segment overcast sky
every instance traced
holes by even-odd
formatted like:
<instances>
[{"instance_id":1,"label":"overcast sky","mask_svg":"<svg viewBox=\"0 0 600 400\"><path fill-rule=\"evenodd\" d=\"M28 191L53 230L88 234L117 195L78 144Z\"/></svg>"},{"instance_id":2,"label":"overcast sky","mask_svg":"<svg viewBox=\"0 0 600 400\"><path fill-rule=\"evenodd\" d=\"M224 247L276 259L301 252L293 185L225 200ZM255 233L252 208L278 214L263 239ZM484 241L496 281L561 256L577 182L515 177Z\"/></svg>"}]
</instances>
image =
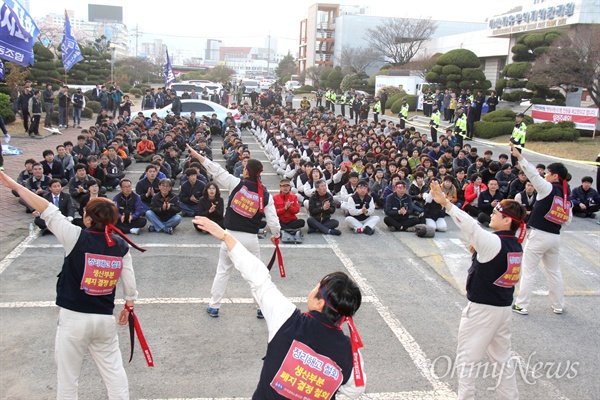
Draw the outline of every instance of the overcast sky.
<instances>
[{"instance_id":1,"label":"overcast sky","mask_svg":"<svg viewBox=\"0 0 600 400\"><path fill-rule=\"evenodd\" d=\"M266 47L265 36L277 37L278 51L284 53L291 48L293 53L297 52L300 20L307 18L307 9L316 2L312 0L247 0L243 1L225 0L212 1L200 0L130 0L126 1L110 0L98 0L90 3L109 5L122 6L125 23L132 33L137 23L142 34L138 42L150 42L156 38L162 38L170 49L185 48L189 51L205 49L207 38L222 39L225 46L251 46ZM350 5L370 4L372 16L423 17L443 20L483 22L491 16L504 13L518 5L529 6L534 0L473 1L423 0L416 2L405 0L400 1L386 0L362 0L352 1L343 0L329 2ZM29 0L30 11L34 18L42 17L50 13L62 13L64 9L73 10L76 18L88 20L88 2L79 0ZM422 7L414 7L415 3Z\"/></svg>"}]
</instances>

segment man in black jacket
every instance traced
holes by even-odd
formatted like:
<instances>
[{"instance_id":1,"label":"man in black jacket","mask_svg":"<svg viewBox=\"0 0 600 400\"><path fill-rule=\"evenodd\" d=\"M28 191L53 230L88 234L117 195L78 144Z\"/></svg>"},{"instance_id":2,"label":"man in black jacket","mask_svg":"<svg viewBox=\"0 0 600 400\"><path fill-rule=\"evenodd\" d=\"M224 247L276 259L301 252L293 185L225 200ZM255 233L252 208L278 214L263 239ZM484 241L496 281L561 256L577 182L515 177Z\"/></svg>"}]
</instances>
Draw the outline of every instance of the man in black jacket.
<instances>
[{"instance_id":1,"label":"man in black jacket","mask_svg":"<svg viewBox=\"0 0 600 400\"><path fill-rule=\"evenodd\" d=\"M199 202L202 197L205 185L202 181L198 180L198 172L192 168L187 168L185 174L189 179L181 185L179 197L180 201L180 206L184 216L193 217L198 210L199 206Z\"/></svg>"},{"instance_id":2,"label":"man in black jacket","mask_svg":"<svg viewBox=\"0 0 600 400\"><path fill-rule=\"evenodd\" d=\"M309 227L308 233L320 232L324 234L341 235L341 231L337 230L339 223L336 219L331 219L331 215L335 212L335 206L333 197L327 190L327 183L321 179L314 183L316 189L309 200L309 209L310 217L306 220Z\"/></svg>"},{"instance_id":3,"label":"man in black jacket","mask_svg":"<svg viewBox=\"0 0 600 400\"><path fill-rule=\"evenodd\" d=\"M62 187L60 179L52 179L50 182L50 191L43 196L49 202L57 206L62 214L71 222L72 222L74 218L75 208L70 195L62 192ZM47 228L45 221L40 216L40 214L35 210L33 214L35 218L34 222L41 230L42 236L48 233L51 233Z\"/></svg>"},{"instance_id":4,"label":"man in black jacket","mask_svg":"<svg viewBox=\"0 0 600 400\"><path fill-rule=\"evenodd\" d=\"M26 85L21 93L18 98L17 102L19 111L23 120L24 129L27 134L29 130L30 113L29 115L29 100L34 96L30 87Z\"/></svg>"},{"instance_id":5,"label":"man in black jacket","mask_svg":"<svg viewBox=\"0 0 600 400\"><path fill-rule=\"evenodd\" d=\"M44 161L40 161L44 171L44 174L48 176L52 179L58 179L63 187L67 185L68 181L66 178L63 166L60 161L55 159L54 154L52 150L48 149L43 152Z\"/></svg>"},{"instance_id":6,"label":"man in black jacket","mask_svg":"<svg viewBox=\"0 0 600 400\"><path fill-rule=\"evenodd\" d=\"M181 210L178 196L172 193L172 184L170 179L164 177L159 184L159 193L155 194L151 203L151 209L146 212L146 218L151 224L148 228L150 232L160 232L162 231L168 234L172 234L175 227L177 227L181 221L181 217L179 213Z\"/></svg>"},{"instance_id":7,"label":"man in black jacket","mask_svg":"<svg viewBox=\"0 0 600 400\"><path fill-rule=\"evenodd\" d=\"M175 91L173 91L170 96L171 100L171 112L177 117L179 117L182 111L182 104L180 98L176 95Z\"/></svg>"},{"instance_id":8,"label":"man in black jacket","mask_svg":"<svg viewBox=\"0 0 600 400\"><path fill-rule=\"evenodd\" d=\"M386 199L384 223L392 230L401 231L410 231L408 230L421 222L422 218L410 218L410 217L414 210L413 202L411 196L406 193L406 186L405 182L399 181L395 187L395 193L389 195Z\"/></svg>"},{"instance_id":9,"label":"man in black jacket","mask_svg":"<svg viewBox=\"0 0 600 400\"><path fill-rule=\"evenodd\" d=\"M141 198L143 207L145 212L151 209L151 205L152 199L155 194L159 189L159 182L157 178L158 172L157 168L154 164L149 164L145 169L146 177L138 181L136 185L136 192Z\"/></svg>"},{"instance_id":10,"label":"man in black jacket","mask_svg":"<svg viewBox=\"0 0 600 400\"><path fill-rule=\"evenodd\" d=\"M495 207L502 201L504 197L499 189L499 185L497 179L493 178L487 182L488 189L481 192L478 198L478 209L481 211L478 216L478 221L482 224L489 224L491 220L491 215Z\"/></svg>"},{"instance_id":11,"label":"man in black jacket","mask_svg":"<svg viewBox=\"0 0 600 400\"><path fill-rule=\"evenodd\" d=\"M117 194L113 199L119 210L119 218L116 224L117 228L118 228L125 233L139 234L139 230L145 226L147 222L146 218L143 217L144 211L140 196L133 192L133 187L132 183L129 179L125 178L120 181L121 193Z\"/></svg>"}]
</instances>

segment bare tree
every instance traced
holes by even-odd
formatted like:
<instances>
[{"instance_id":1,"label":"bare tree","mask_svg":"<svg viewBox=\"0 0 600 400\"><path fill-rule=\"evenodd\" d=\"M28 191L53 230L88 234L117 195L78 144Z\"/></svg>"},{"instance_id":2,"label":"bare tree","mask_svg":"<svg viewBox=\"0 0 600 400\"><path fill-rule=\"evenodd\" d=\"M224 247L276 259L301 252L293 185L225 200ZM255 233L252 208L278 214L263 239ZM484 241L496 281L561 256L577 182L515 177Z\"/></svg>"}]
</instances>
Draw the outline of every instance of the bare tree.
<instances>
[{"instance_id":1,"label":"bare tree","mask_svg":"<svg viewBox=\"0 0 600 400\"><path fill-rule=\"evenodd\" d=\"M578 29L556 40L547 52L536 61L528 77L530 83L562 88L565 93L574 88L581 87L587 89L596 106L600 107L600 89L599 84L600 62L600 28L595 25Z\"/></svg>"},{"instance_id":2,"label":"bare tree","mask_svg":"<svg viewBox=\"0 0 600 400\"><path fill-rule=\"evenodd\" d=\"M415 71L416 74L424 79L426 74L430 71L432 67L436 65L437 58L441 55L439 53L429 57L427 56L422 56L414 59L405 64L399 69L404 70Z\"/></svg>"},{"instance_id":3,"label":"bare tree","mask_svg":"<svg viewBox=\"0 0 600 400\"><path fill-rule=\"evenodd\" d=\"M420 49L423 44L437 29L437 24L430 19L395 18L375 27L367 29L366 39L382 61L390 61L393 66L400 66L405 64L411 60Z\"/></svg>"},{"instance_id":4,"label":"bare tree","mask_svg":"<svg viewBox=\"0 0 600 400\"><path fill-rule=\"evenodd\" d=\"M37 37L39 42L50 50L56 55L61 54L61 45L64 33L64 26L60 26L49 23L45 20L41 20L36 22L41 33ZM73 28L74 36L78 43L83 44L89 40L89 36L87 32L78 28Z\"/></svg>"},{"instance_id":5,"label":"bare tree","mask_svg":"<svg viewBox=\"0 0 600 400\"><path fill-rule=\"evenodd\" d=\"M378 55L371 48L355 47L344 47L337 61L343 67L350 67L356 72L363 72L371 65L378 60Z\"/></svg>"}]
</instances>

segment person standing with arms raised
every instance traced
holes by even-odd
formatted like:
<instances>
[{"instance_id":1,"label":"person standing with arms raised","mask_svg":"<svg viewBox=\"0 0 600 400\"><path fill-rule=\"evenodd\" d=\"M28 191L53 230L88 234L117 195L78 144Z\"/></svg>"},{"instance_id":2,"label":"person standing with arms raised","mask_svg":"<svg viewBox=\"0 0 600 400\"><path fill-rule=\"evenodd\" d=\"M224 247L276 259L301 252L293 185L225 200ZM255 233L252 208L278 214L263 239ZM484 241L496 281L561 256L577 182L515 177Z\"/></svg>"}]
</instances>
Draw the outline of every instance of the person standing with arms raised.
<instances>
[{"instance_id":1,"label":"person standing with arms raised","mask_svg":"<svg viewBox=\"0 0 600 400\"><path fill-rule=\"evenodd\" d=\"M213 181L223 188L227 189L230 194L224 221L225 228L247 249L258 258L260 258L260 249L257 235L261 227L262 218L266 215L267 223L272 233L271 241L274 245L278 242L280 235L280 226L273 200L268 191L262 184L260 177L263 167L262 163L255 159L249 159L243 171L243 180L230 174L219 165L201 155L188 145L187 147L191 156L199 161L213 177ZM207 310L211 317L218 317L222 299L225 293L228 280L234 266L226 247L223 243L220 250L219 260L216 273L211 291L211 297ZM257 318L264 318L259 308L257 312Z\"/></svg>"},{"instance_id":2,"label":"person standing with arms raised","mask_svg":"<svg viewBox=\"0 0 600 400\"><path fill-rule=\"evenodd\" d=\"M107 388L107 397L112 400L129 400L128 378L124 369L113 313L115 304L115 294L118 281L122 282L126 307L121 311L117 323L123 326L127 323L138 295L132 261L128 243L140 251L145 251L131 242L114 226L118 218L118 209L113 202L105 198L95 198L87 204L83 217L86 230L70 223L55 205L18 184L1 171L0 180L6 187L15 191L33 208L40 213L48 228L64 247L65 255L63 266L58 278L56 303L59 309L55 347L55 358L57 366L57 399L77 399L78 383L85 355L89 350Z\"/></svg>"},{"instance_id":3,"label":"person standing with arms raised","mask_svg":"<svg viewBox=\"0 0 600 400\"><path fill-rule=\"evenodd\" d=\"M511 307L515 286L519 280L523 255L521 243L524 239L526 210L522 205L514 200L504 200L495 206L489 225L493 232L486 231L474 219L447 200L438 183L435 181L430 184L430 194L435 202L443 206L469 242L470 249L473 254L471 267L469 268L466 288L468 303L462 313L458 335L456 366L459 381L458 390L458 399L473 399L476 393L475 383L478 373L473 371L486 354L494 364L494 371L500 371L496 388L497 396L502 399L519 399L516 380L515 361L511 354ZM516 232L520 229L520 233L517 239Z\"/></svg>"},{"instance_id":4,"label":"person standing with arms raised","mask_svg":"<svg viewBox=\"0 0 600 400\"><path fill-rule=\"evenodd\" d=\"M520 151L515 145L511 143L511 156L518 160L519 165L533 185L537 193L537 197L527 223L532 228L525 246L524 252L523 269L519 294L512 308L514 312L527 316L535 281L535 276L538 266L542 263L547 281L552 310L556 314L562 314L564 305L564 291L562 274L559 263L560 259L560 233L562 225L571 223L572 217L572 211L569 199L570 191L568 187L568 180L570 176L566 167L561 163L552 163L547 166L545 176L541 177L535 166L529 163L522 155Z\"/></svg>"}]
</instances>

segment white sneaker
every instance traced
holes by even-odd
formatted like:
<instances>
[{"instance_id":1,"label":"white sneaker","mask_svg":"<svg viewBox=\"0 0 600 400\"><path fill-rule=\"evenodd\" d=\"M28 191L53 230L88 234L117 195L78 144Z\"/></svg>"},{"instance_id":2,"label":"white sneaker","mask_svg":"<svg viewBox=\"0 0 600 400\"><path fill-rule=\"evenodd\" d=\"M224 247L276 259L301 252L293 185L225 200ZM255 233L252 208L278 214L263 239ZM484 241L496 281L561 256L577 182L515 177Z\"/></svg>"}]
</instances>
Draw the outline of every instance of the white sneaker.
<instances>
[{"instance_id":1,"label":"white sneaker","mask_svg":"<svg viewBox=\"0 0 600 400\"><path fill-rule=\"evenodd\" d=\"M552 307L553 312L556 314L561 314L563 313L563 309L562 308L558 308Z\"/></svg>"},{"instance_id":2,"label":"white sneaker","mask_svg":"<svg viewBox=\"0 0 600 400\"><path fill-rule=\"evenodd\" d=\"M131 228L130 231L131 234L139 235L139 230L141 229L137 228Z\"/></svg>"}]
</instances>

